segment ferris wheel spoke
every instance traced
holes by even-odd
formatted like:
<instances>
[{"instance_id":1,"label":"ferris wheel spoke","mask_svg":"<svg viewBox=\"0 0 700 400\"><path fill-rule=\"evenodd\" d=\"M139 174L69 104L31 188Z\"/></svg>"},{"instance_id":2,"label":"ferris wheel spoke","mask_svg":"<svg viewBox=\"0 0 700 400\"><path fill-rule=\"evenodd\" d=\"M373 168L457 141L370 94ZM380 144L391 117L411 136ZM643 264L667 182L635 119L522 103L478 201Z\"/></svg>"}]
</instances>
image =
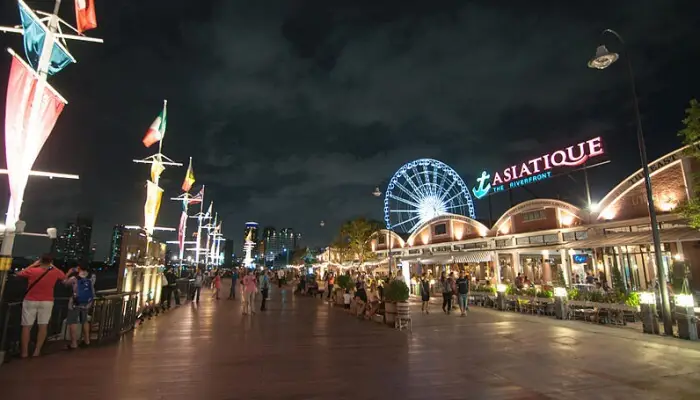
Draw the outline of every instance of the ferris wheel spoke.
<instances>
[{"instance_id":1,"label":"ferris wheel spoke","mask_svg":"<svg viewBox=\"0 0 700 400\"><path fill-rule=\"evenodd\" d=\"M454 178L450 185L444 192L440 194L440 200L443 201L444 201L445 197L449 194L454 186L457 182L456 178L455 180Z\"/></svg>"},{"instance_id":2,"label":"ferris wheel spoke","mask_svg":"<svg viewBox=\"0 0 700 400\"><path fill-rule=\"evenodd\" d=\"M394 185L398 187L405 193L410 197L417 203L420 202L420 198L417 197L417 196L404 186L398 182L395 182Z\"/></svg>"},{"instance_id":3,"label":"ferris wheel spoke","mask_svg":"<svg viewBox=\"0 0 700 400\"><path fill-rule=\"evenodd\" d=\"M433 180L435 183L435 187L440 188L445 184L445 177L448 175L443 173L441 177L440 174L436 166L435 168L435 177ZM440 178L440 183L438 183L438 179Z\"/></svg>"},{"instance_id":4,"label":"ferris wheel spoke","mask_svg":"<svg viewBox=\"0 0 700 400\"><path fill-rule=\"evenodd\" d=\"M433 184L436 189L440 187L437 182L439 173L438 170L437 166L434 166L433 169ZM436 193L435 193L436 195L438 194Z\"/></svg>"},{"instance_id":5,"label":"ferris wheel spoke","mask_svg":"<svg viewBox=\"0 0 700 400\"><path fill-rule=\"evenodd\" d=\"M414 209L408 209L406 210L391 210L388 212L393 213L418 213L421 211Z\"/></svg>"},{"instance_id":6,"label":"ferris wheel spoke","mask_svg":"<svg viewBox=\"0 0 700 400\"><path fill-rule=\"evenodd\" d=\"M461 191L459 192L449 199L445 201L444 200L444 204L449 204L453 200L463 194L462 193Z\"/></svg>"},{"instance_id":7,"label":"ferris wheel spoke","mask_svg":"<svg viewBox=\"0 0 700 400\"><path fill-rule=\"evenodd\" d=\"M462 204L456 204L458 205L454 205L447 207L445 207L445 210L449 210L458 208L462 208L465 206Z\"/></svg>"},{"instance_id":8,"label":"ferris wheel spoke","mask_svg":"<svg viewBox=\"0 0 700 400\"><path fill-rule=\"evenodd\" d=\"M424 178L420 176L423 175L427 173L426 166L423 165L418 167L423 169L421 170L423 171L417 171L416 177L418 180L421 187L425 187L425 192L429 195L433 195L432 189L429 184L429 178L426 174L426 177Z\"/></svg>"},{"instance_id":9,"label":"ferris wheel spoke","mask_svg":"<svg viewBox=\"0 0 700 400\"><path fill-rule=\"evenodd\" d=\"M420 215L418 215L411 218L401 222L392 226L392 229L407 223L417 219L420 218Z\"/></svg>"},{"instance_id":10,"label":"ferris wheel spoke","mask_svg":"<svg viewBox=\"0 0 700 400\"><path fill-rule=\"evenodd\" d=\"M419 208L419 205L406 199L401 198L392 194L391 193L388 197L412 206L416 208L416 209Z\"/></svg>"},{"instance_id":11,"label":"ferris wheel spoke","mask_svg":"<svg viewBox=\"0 0 700 400\"><path fill-rule=\"evenodd\" d=\"M407 175L405 171L403 175L404 176L406 180L413 189L420 197L424 197L426 195L414 182L411 176Z\"/></svg>"}]
</instances>

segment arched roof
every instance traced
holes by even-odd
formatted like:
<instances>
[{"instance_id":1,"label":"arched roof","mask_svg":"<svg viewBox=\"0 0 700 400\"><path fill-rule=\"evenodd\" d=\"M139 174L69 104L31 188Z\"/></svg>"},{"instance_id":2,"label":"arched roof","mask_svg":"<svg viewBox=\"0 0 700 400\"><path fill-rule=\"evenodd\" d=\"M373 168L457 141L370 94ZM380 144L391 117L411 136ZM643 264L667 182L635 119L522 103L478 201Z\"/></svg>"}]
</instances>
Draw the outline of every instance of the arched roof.
<instances>
[{"instance_id":1,"label":"arched roof","mask_svg":"<svg viewBox=\"0 0 700 400\"><path fill-rule=\"evenodd\" d=\"M374 238L379 236L381 234L389 234L389 238L390 237L396 240L400 243L401 247L405 247L405 245L406 241L397 233L393 231L386 229L381 229L377 231L376 231L370 235L370 240Z\"/></svg>"},{"instance_id":2,"label":"arched roof","mask_svg":"<svg viewBox=\"0 0 700 400\"><path fill-rule=\"evenodd\" d=\"M644 177L642 167L624 179L608 193L603 198L598 204L598 213L594 215L595 219L604 218L607 209L632 189L644 184ZM664 155L648 164L650 171L650 177L682 161L685 151L691 146L685 146Z\"/></svg>"},{"instance_id":3,"label":"arched roof","mask_svg":"<svg viewBox=\"0 0 700 400\"><path fill-rule=\"evenodd\" d=\"M517 204L506 211L496 222L493 227L493 231L498 232L499 227L512 216L528 211L551 207L561 208L580 219L584 219L580 208L571 204L570 203L555 199L533 199Z\"/></svg>"},{"instance_id":4,"label":"arched roof","mask_svg":"<svg viewBox=\"0 0 700 400\"><path fill-rule=\"evenodd\" d=\"M466 223L472 226L479 232L483 232L483 237L489 232L489 228L480 222L468 217L462 215L454 214L444 214L426 221L415 228L413 232L410 236L406 241L408 243L413 243L417 235L426 227L438 222L448 221L452 220L461 221Z\"/></svg>"}]
</instances>

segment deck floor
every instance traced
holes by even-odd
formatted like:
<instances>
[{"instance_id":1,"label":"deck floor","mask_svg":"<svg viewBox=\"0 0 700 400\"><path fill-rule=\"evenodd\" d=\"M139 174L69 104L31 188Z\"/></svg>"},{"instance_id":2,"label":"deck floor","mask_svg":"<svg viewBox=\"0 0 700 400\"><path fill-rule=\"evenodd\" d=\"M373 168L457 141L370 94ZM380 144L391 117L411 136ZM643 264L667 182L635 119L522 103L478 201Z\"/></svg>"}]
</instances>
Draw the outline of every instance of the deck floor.
<instances>
[{"instance_id":1,"label":"deck floor","mask_svg":"<svg viewBox=\"0 0 700 400\"><path fill-rule=\"evenodd\" d=\"M420 315L418 305L413 305L413 333L396 331L380 324L357 319L316 299L292 296L289 290L281 292L274 289L268 311L252 316L241 316L240 301L202 299L198 306L187 304L149 321L116 344L69 352L65 351L35 359L13 361L0 367L1 399L243 399L667 399L700 399L700 345L675 339L653 337L625 329L608 328L576 321L562 321L475 308L468 317L446 316L436 307L431 315Z\"/></svg>"}]
</instances>

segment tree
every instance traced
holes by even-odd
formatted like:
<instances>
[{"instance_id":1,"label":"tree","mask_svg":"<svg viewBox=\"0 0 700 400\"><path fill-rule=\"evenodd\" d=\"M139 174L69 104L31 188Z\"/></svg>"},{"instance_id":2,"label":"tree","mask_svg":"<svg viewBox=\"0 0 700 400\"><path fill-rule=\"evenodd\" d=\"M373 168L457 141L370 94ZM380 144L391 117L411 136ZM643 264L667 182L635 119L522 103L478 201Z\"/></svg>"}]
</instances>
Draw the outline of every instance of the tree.
<instances>
[{"instance_id":1,"label":"tree","mask_svg":"<svg viewBox=\"0 0 700 400\"><path fill-rule=\"evenodd\" d=\"M690 155L700 160L700 146L695 146L700 140L700 103L695 99L690 100L689 108L685 110L686 116L683 120L684 128L678 132L678 136L682 137L684 144L691 146L689 150ZM687 220L690 226L696 229L700 229L700 198L697 194L679 209L682 214ZM695 175L693 185L697 187L698 181L698 177Z\"/></svg>"},{"instance_id":2,"label":"tree","mask_svg":"<svg viewBox=\"0 0 700 400\"><path fill-rule=\"evenodd\" d=\"M379 222L368 220L364 218L356 218L356 219L348 221L342 225L340 232L341 239L347 246L349 255L352 259L357 260L361 263L371 257L372 253L369 239L372 234L379 229Z\"/></svg>"},{"instance_id":3,"label":"tree","mask_svg":"<svg viewBox=\"0 0 700 400\"><path fill-rule=\"evenodd\" d=\"M344 237L341 235L336 238L336 239L331 246L331 252L332 252L331 256L334 261L337 257L338 262L342 264L344 262L349 258L350 249L349 248L349 244L347 240L344 240Z\"/></svg>"}]
</instances>

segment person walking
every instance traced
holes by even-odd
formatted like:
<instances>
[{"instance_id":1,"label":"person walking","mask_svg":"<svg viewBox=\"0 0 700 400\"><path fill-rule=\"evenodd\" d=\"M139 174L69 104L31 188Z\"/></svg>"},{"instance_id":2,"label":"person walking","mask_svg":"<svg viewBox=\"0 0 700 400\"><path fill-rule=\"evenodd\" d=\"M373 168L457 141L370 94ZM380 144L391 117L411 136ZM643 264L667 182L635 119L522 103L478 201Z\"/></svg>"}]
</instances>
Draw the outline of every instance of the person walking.
<instances>
[{"instance_id":1,"label":"person walking","mask_svg":"<svg viewBox=\"0 0 700 400\"><path fill-rule=\"evenodd\" d=\"M200 269L198 268L195 273L194 278L193 292L192 299L194 302L199 303L200 295L202 287L204 283L204 275Z\"/></svg>"},{"instance_id":2,"label":"person walking","mask_svg":"<svg viewBox=\"0 0 700 400\"><path fill-rule=\"evenodd\" d=\"M277 272L278 288L282 288L282 287L285 282L285 274L284 270L280 268Z\"/></svg>"},{"instance_id":3,"label":"person walking","mask_svg":"<svg viewBox=\"0 0 700 400\"><path fill-rule=\"evenodd\" d=\"M458 296L459 307L461 312L462 317L466 316L466 312L468 311L468 305L469 283L469 279L465 275L464 271L460 271L459 277L456 281Z\"/></svg>"},{"instance_id":4,"label":"person walking","mask_svg":"<svg viewBox=\"0 0 700 400\"><path fill-rule=\"evenodd\" d=\"M236 290L237 282L239 278L238 270L234 268L232 271L232 279L230 293L228 299L232 299L235 300L236 296Z\"/></svg>"},{"instance_id":5,"label":"person walking","mask_svg":"<svg viewBox=\"0 0 700 400\"><path fill-rule=\"evenodd\" d=\"M335 275L333 272L329 272L328 277L327 286L327 292L328 292L327 296L327 300L330 302L332 301L332 297L331 297L333 293L335 280Z\"/></svg>"},{"instance_id":6,"label":"person walking","mask_svg":"<svg viewBox=\"0 0 700 400\"><path fill-rule=\"evenodd\" d=\"M422 307L421 311L426 313L424 314L429 314L430 290L430 283L428 279L426 274L424 273L421 278L420 285L420 292L422 303Z\"/></svg>"},{"instance_id":7,"label":"person walking","mask_svg":"<svg viewBox=\"0 0 700 400\"><path fill-rule=\"evenodd\" d=\"M41 355L41 350L47 336L47 329L54 303L54 288L57 282L65 280L67 275L53 265L53 256L46 254L27 268L17 274L17 275L28 279L28 287L25 293L22 308L21 324L22 328L20 341L21 345L20 358L27 358L31 329L36 321L38 328L36 345L33 356L37 357Z\"/></svg>"},{"instance_id":8,"label":"person walking","mask_svg":"<svg viewBox=\"0 0 700 400\"><path fill-rule=\"evenodd\" d=\"M244 303L243 314L246 315L250 314L255 315L254 307L255 295L258 289L256 279L254 275L252 270L249 270L247 274L242 281L244 293Z\"/></svg>"},{"instance_id":9,"label":"person walking","mask_svg":"<svg viewBox=\"0 0 700 400\"><path fill-rule=\"evenodd\" d=\"M266 311L266 301L268 300L268 296L270 287L270 280L268 274L264 270L260 276L259 283L262 299L260 311Z\"/></svg>"},{"instance_id":10,"label":"person walking","mask_svg":"<svg viewBox=\"0 0 700 400\"><path fill-rule=\"evenodd\" d=\"M161 287L161 295L160 299L161 307L164 310L169 309L170 303L171 293L169 285L166 274L165 275L165 269L160 273Z\"/></svg>"},{"instance_id":11,"label":"person walking","mask_svg":"<svg viewBox=\"0 0 700 400\"><path fill-rule=\"evenodd\" d=\"M442 308L445 313L449 315L451 311L452 305L452 301L453 291L451 279L447 277L444 271L441 276L440 282L442 287L443 303Z\"/></svg>"},{"instance_id":12,"label":"person walking","mask_svg":"<svg viewBox=\"0 0 700 400\"><path fill-rule=\"evenodd\" d=\"M217 271L213 273L212 283L213 293L211 297L213 299L220 300L220 295L219 297L221 285L221 277L219 272L217 269Z\"/></svg>"},{"instance_id":13,"label":"person walking","mask_svg":"<svg viewBox=\"0 0 700 400\"><path fill-rule=\"evenodd\" d=\"M90 325L88 319L88 314L95 297L95 293L94 284L96 280L96 276L88 271L84 264L80 264L77 268L70 271L63 283L72 287L73 295L69 300L67 317L66 322L70 329L70 334L71 342L67 349L76 349L78 346L78 327L80 326L82 330L82 339L85 346L90 346Z\"/></svg>"}]
</instances>

